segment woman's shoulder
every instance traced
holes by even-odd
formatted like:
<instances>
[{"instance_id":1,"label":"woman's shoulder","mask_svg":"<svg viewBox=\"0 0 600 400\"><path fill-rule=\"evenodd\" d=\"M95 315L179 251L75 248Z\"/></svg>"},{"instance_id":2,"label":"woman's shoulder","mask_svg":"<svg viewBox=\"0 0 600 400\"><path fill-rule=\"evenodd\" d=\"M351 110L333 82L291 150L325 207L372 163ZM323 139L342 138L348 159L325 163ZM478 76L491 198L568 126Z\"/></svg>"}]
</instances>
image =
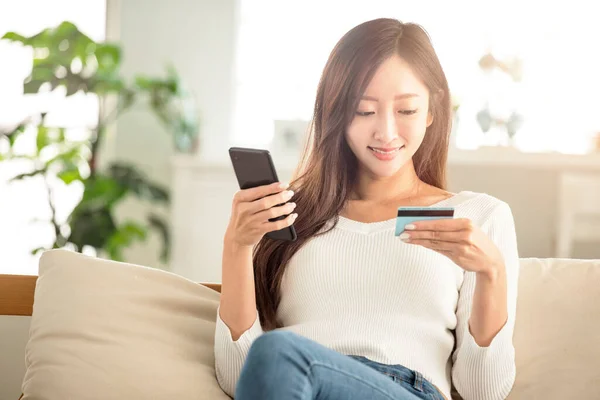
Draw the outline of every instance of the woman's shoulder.
<instances>
[{"instance_id":1,"label":"woman's shoulder","mask_svg":"<svg viewBox=\"0 0 600 400\"><path fill-rule=\"evenodd\" d=\"M455 194L450 200L448 206L454 207L458 217L466 217L481 224L498 216L505 217L511 214L510 206L504 201L487 193L468 191L462 191Z\"/></svg>"},{"instance_id":2,"label":"woman's shoulder","mask_svg":"<svg viewBox=\"0 0 600 400\"><path fill-rule=\"evenodd\" d=\"M450 200L455 200L456 205L482 206L494 208L508 203L498 198L487 193L464 190L451 195Z\"/></svg>"}]
</instances>

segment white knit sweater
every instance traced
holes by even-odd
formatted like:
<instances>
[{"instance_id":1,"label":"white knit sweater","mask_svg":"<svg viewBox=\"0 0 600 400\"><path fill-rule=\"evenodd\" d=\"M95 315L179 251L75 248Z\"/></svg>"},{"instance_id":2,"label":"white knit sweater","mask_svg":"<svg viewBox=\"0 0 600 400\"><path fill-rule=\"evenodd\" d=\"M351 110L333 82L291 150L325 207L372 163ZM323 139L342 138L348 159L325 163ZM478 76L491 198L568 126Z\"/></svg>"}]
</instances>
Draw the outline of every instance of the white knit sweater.
<instances>
[{"instance_id":1,"label":"white knit sweater","mask_svg":"<svg viewBox=\"0 0 600 400\"><path fill-rule=\"evenodd\" d=\"M450 399L451 381L465 400L489 400L504 399L511 390L515 377L514 349L512 339L515 317L519 262L513 216L508 205L488 195L471 192L461 192L435 205L455 207L455 218L469 218L493 240L504 256L508 282L508 321L489 346L484 348L477 345L469 331L468 324L476 280L475 273L466 272L444 256L423 247L403 242L394 235L395 219L372 223L362 223L341 217L334 230L310 240L292 257L283 277L280 303L277 313L285 328L344 354L360 355L381 363L402 365L420 372ZM233 396L240 372L252 342L263 333L258 319L237 341L233 341L229 329L218 315L215 337L215 357L217 378L224 391Z\"/></svg>"}]
</instances>

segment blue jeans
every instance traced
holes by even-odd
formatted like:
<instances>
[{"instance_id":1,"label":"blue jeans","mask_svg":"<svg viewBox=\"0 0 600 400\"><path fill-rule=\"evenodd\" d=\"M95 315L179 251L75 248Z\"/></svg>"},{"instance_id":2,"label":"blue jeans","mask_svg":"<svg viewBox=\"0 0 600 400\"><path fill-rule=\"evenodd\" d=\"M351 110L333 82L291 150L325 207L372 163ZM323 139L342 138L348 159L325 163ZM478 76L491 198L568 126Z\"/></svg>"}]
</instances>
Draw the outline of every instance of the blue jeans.
<instances>
[{"instance_id":1,"label":"blue jeans","mask_svg":"<svg viewBox=\"0 0 600 400\"><path fill-rule=\"evenodd\" d=\"M367 400L415 400L419 399L438 400L444 399L434 386L423 378L422 374L399 365L387 365L374 362L364 357L344 355L301 336L287 331L276 330L265 333L255 340L250 349L237 384L235 400Z\"/></svg>"}]
</instances>

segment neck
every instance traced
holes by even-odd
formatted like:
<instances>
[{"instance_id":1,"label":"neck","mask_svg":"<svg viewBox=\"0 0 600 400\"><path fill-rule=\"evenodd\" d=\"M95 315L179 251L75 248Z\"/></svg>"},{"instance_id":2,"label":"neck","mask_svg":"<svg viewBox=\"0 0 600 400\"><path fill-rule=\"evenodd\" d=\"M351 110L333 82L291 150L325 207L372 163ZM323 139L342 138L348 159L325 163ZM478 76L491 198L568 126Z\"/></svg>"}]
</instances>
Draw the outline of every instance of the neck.
<instances>
[{"instance_id":1,"label":"neck","mask_svg":"<svg viewBox=\"0 0 600 400\"><path fill-rule=\"evenodd\" d=\"M394 176L384 177L376 177L371 173L361 168L359 171L358 181L350 200L356 200L377 203L385 203L413 197L418 193L422 183L416 173L412 160L409 160Z\"/></svg>"}]
</instances>

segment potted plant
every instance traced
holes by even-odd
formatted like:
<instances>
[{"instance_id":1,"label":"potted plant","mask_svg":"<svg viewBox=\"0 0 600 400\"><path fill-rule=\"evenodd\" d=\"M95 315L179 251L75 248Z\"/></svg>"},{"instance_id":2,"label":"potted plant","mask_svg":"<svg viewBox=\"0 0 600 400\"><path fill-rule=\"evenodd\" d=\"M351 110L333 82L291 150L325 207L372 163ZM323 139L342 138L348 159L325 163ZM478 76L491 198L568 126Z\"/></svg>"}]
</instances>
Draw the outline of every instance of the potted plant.
<instances>
[{"instance_id":1,"label":"potted plant","mask_svg":"<svg viewBox=\"0 0 600 400\"><path fill-rule=\"evenodd\" d=\"M64 91L67 97L79 92L96 95L100 105L100 117L95 127L87 128L85 138L74 140L66 127L48 125L46 118L48 110L30 116L14 128L0 134L0 141L6 142L0 148L0 162L23 158L31 163L31 171L14 176L12 180L42 177L48 193L48 203L52 213L49 222L53 227L55 239L50 248L70 247L80 252L89 245L100 254L115 260L123 260L123 250L136 241L144 241L151 229L157 230L162 238L161 261L166 262L169 252L169 229L164 219L150 212L144 220L116 221L115 208L130 195L157 205L168 205L169 195L167 189L153 182L134 165L116 161L100 169L98 161L102 142L112 124L137 102L147 101L151 110L175 137L177 150L188 150L192 148L198 131L198 115L189 105L190 95L184 91L174 68L169 68L166 78L137 75L130 83L119 75L122 53L118 44L93 41L70 22L63 22L57 27L44 30L30 37L25 37L13 32L6 33L2 39L33 47L33 65L31 73L24 81L24 94L30 94L58 90ZM78 185L82 188L81 199L65 221L57 219L53 193L60 185L52 184L58 180L67 185ZM35 135L35 152L24 154L16 151L15 146L31 129ZM38 247L33 253L47 249ZM116 105L109 109L110 100Z\"/></svg>"}]
</instances>

